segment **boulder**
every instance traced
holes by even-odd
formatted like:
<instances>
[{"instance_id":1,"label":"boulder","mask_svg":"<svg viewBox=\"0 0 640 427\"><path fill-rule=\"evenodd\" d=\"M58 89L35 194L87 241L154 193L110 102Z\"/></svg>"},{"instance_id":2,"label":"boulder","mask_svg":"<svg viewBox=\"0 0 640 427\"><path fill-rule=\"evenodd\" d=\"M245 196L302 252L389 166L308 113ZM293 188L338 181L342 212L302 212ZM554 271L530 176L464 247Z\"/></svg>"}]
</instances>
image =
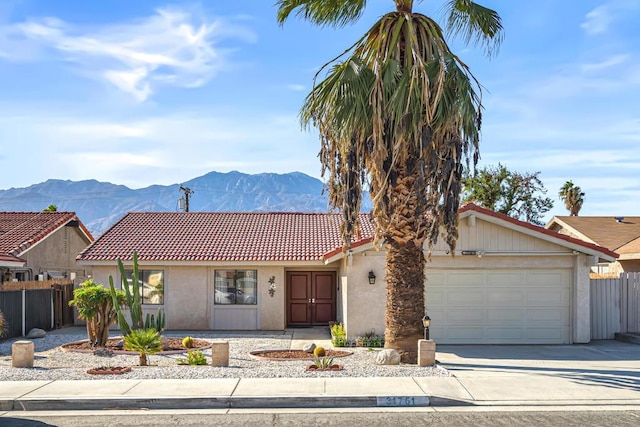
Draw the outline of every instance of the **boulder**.
<instances>
[{"instance_id":1,"label":"boulder","mask_svg":"<svg viewBox=\"0 0 640 427\"><path fill-rule=\"evenodd\" d=\"M380 351L376 357L376 364L381 365L399 365L401 359L400 355L396 350L392 349L387 349Z\"/></svg>"},{"instance_id":2,"label":"boulder","mask_svg":"<svg viewBox=\"0 0 640 427\"><path fill-rule=\"evenodd\" d=\"M304 345L302 349L306 352L309 353L313 353L316 347L316 344L314 343L308 343Z\"/></svg>"},{"instance_id":3,"label":"boulder","mask_svg":"<svg viewBox=\"0 0 640 427\"><path fill-rule=\"evenodd\" d=\"M32 328L28 333L26 337L27 338L33 339L34 338L41 338L45 337L46 333L43 329L37 328Z\"/></svg>"}]
</instances>

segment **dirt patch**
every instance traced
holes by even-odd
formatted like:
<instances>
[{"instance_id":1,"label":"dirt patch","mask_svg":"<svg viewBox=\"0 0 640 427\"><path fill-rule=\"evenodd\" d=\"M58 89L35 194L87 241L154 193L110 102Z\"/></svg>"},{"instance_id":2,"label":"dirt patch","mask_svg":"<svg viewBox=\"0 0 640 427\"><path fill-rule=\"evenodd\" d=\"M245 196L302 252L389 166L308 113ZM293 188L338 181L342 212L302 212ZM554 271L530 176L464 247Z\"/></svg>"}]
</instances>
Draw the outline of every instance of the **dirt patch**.
<instances>
[{"instance_id":1,"label":"dirt patch","mask_svg":"<svg viewBox=\"0 0 640 427\"><path fill-rule=\"evenodd\" d=\"M264 350L260 351L253 351L249 353L256 358L272 360L313 360L314 358L313 353L308 353L302 350ZM352 352L340 350L326 350L326 356L334 358L347 356L352 354Z\"/></svg>"},{"instance_id":2,"label":"dirt patch","mask_svg":"<svg viewBox=\"0 0 640 427\"><path fill-rule=\"evenodd\" d=\"M91 353L98 352L107 355L108 353L119 354L137 354L139 353L124 350L124 348L118 345L122 341L121 337L107 339L106 347L91 347L88 340L73 342L61 345L63 351L86 353ZM198 339L193 339L193 347L190 349L183 347L181 338L163 338L163 350L159 354L166 354L183 353L192 350L200 350L212 347L211 343L207 341Z\"/></svg>"},{"instance_id":3,"label":"dirt patch","mask_svg":"<svg viewBox=\"0 0 640 427\"><path fill-rule=\"evenodd\" d=\"M316 371L320 372L325 371L339 371L343 369L342 365L335 364L325 368L320 368L315 365L310 365L306 367L307 372L308 371Z\"/></svg>"}]
</instances>

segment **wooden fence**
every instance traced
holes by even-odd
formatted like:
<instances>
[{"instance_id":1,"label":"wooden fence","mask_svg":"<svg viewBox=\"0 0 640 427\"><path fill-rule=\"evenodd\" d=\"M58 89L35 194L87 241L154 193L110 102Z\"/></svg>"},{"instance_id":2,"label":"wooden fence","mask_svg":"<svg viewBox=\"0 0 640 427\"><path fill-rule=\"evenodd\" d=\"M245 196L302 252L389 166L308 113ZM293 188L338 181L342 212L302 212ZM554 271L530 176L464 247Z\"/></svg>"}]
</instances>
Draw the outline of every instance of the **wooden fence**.
<instances>
[{"instance_id":1,"label":"wooden fence","mask_svg":"<svg viewBox=\"0 0 640 427\"><path fill-rule=\"evenodd\" d=\"M640 273L622 273L618 279L590 279L591 318L591 339L613 339L616 332L635 332L640 333Z\"/></svg>"},{"instance_id":2,"label":"wooden fence","mask_svg":"<svg viewBox=\"0 0 640 427\"><path fill-rule=\"evenodd\" d=\"M73 297L73 283L68 280L50 280L48 281L24 282L5 282L0 289L0 310L3 314L7 325L5 333L6 338L26 335L33 328L49 330L73 325L74 319L73 307L69 307L68 303Z\"/></svg>"}]
</instances>

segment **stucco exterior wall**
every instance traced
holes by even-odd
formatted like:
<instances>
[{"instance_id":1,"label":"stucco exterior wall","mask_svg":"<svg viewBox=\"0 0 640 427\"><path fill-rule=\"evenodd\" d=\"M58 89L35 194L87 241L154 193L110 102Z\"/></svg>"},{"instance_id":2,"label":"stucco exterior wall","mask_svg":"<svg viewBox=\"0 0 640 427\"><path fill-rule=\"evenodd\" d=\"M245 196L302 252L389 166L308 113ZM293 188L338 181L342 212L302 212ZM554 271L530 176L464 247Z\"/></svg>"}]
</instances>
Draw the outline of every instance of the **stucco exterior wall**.
<instances>
[{"instance_id":1,"label":"stucco exterior wall","mask_svg":"<svg viewBox=\"0 0 640 427\"><path fill-rule=\"evenodd\" d=\"M78 254L90 243L77 227L65 226L59 229L31 248L26 252L20 256L27 261L27 267L32 269L34 275L33 280L37 280L37 275L47 271L56 271L65 273L76 272L79 278L89 274L86 269L77 265L75 259Z\"/></svg>"},{"instance_id":2,"label":"stucco exterior wall","mask_svg":"<svg viewBox=\"0 0 640 427\"><path fill-rule=\"evenodd\" d=\"M352 255L352 261L347 263L345 271L346 283L343 281L343 298L346 303L343 318L343 322L349 337L361 336L373 330L378 334L384 334L385 326L384 316L386 299L385 264L385 252L374 250ZM368 277L369 271L373 271L376 276L376 281L374 285L369 284Z\"/></svg>"},{"instance_id":3,"label":"stucco exterior wall","mask_svg":"<svg viewBox=\"0 0 640 427\"><path fill-rule=\"evenodd\" d=\"M214 278L215 270L239 269L257 269L258 291L257 305L239 307L238 309L255 309L258 313L258 321L256 328L264 330L282 330L285 326L285 266L240 267L231 265L225 266L147 266L141 262L139 269L164 270L165 295L164 304L158 305L143 305L143 313L155 314L158 308L162 308L166 316L166 329L208 330L213 328L213 318L216 309L223 310L234 310L229 306L215 306L214 301ZM113 276L115 287L120 288L120 275L116 266L93 266L93 279L98 283L102 283L107 287L109 274ZM268 279L274 277L276 289L273 297L269 296L269 284Z\"/></svg>"}]
</instances>

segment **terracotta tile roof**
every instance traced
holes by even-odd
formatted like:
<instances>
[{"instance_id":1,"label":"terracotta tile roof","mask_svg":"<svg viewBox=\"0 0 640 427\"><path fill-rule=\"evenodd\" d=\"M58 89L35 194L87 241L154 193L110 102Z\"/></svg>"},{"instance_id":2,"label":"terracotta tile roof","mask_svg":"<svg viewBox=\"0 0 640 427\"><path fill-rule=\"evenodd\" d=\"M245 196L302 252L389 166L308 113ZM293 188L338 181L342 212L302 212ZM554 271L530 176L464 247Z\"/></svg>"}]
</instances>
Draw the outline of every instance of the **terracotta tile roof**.
<instances>
[{"instance_id":1,"label":"terracotta tile roof","mask_svg":"<svg viewBox=\"0 0 640 427\"><path fill-rule=\"evenodd\" d=\"M469 211L475 211L487 215L495 217L519 226L556 238L581 246L587 247L608 255L615 258L618 258L619 254L602 245L595 244L576 238L539 226L510 217L504 214L495 212L491 210L481 207L472 203L468 203L458 210L459 214Z\"/></svg>"},{"instance_id":2,"label":"terracotta tile roof","mask_svg":"<svg viewBox=\"0 0 640 427\"><path fill-rule=\"evenodd\" d=\"M26 251L33 245L37 243L56 230L72 221L77 221L81 229L87 236L90 241L94 241L90 233L79 220L75 213L71 212L0 212L0 254L18 257Z\"/></svg>"},{"instance_id":3,"label":"terracotta tile roof","mask_svg":"<svg viewBox=\"0 0 640 427\"><path fill-rule=\"evenodd\" d=\"M640 237L640 217L623 217L622 222L617 222L614 216L556 216L550 222L548 226L554 226L562 225L556 221L560 221L599 245L603 246L620 253L627 253L621 249L629 243Z\"/></svg>"},{"instance_id":4,"label":"terracotta tile roof","mask_svg":"<svg viewBox=\"0 0 640 427\"><path fill-rule=\"evenodd\" d=\"M83 261L110 261L118 259L130 260L135 249L141 261L321 261L324 254L342 246L340 214L299 213L267 213L249 212L241 213L219 212L141 212L127 214L80 254L77 259ZM373 227L368 214L361 214L362 230L359 240L369 238L373 233Z\"/></svg>"}]
</instances>

